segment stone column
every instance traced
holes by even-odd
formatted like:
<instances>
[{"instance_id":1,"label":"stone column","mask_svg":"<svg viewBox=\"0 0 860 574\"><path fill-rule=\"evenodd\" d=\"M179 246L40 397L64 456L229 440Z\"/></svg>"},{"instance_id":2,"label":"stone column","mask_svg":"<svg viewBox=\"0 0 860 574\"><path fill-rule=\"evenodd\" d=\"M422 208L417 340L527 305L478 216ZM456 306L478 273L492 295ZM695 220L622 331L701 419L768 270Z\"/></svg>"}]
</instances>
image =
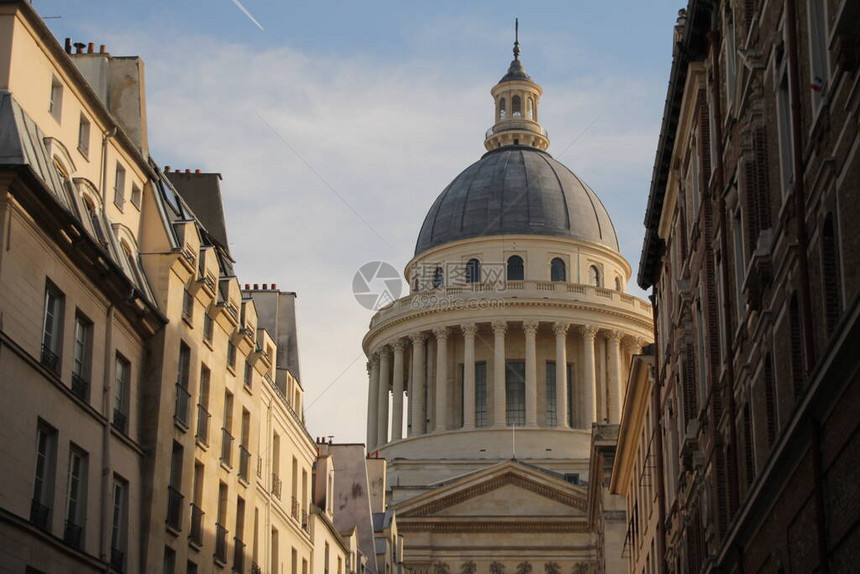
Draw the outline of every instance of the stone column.
<instances>
[{"instance_id":1,"label":"stone column","mask_svg":"<svg viewBox=\"0 0 860 574\"><path fill-rule=\"evenodd\" d=\"M403 413L404 377L404 355L405 345L403 339L399 339L393 342L392 346L394 354L393 371L393 390L391 441L402 439Z\"/></svg>"},{"instance_id":2,"label":"stone column","mask_svg":"<svg viewBox=\"0 0 860 574\"><path fill-rule=\"evenodd\" d=\"M425 337L423 333L417 333L410 336L413 348L413 354L412 369L413 373L412 380L412 396L410 396L410 409L412 416L412 424L410 436L415 436L425 434L425 424L426 418L424 401L425 343Z\"/></svg>"},{"instance_id":3,"label":"stone column","mask_svg":"<svg viewBox=\"0 0 860 574\"><path fill-rule=\"evenodd\" d=\"M433 332L436 338L436 362L435 407L434 411L435 417L435 422L434 431L439 432L447 430L448 418L448 368L447 360L448 338L448 329L444 327L434 329Z\"/></svg>"},{"instance_id":4,"label":"stone column","mask_svg":"<svg viewBox=\"0 0 860 574\"><path fill-rule=\"evenodd\" d=\"M493 389L494 393L493 408L493 427L506 427L506 388L505 379L506 373L505 350L505 336L507 324L503 321L492 322L492 326L494 333L494 364Z\"/></svg>"},{"instance_id":5,"label":"stone column","mask_svg":"<svg viewBox=\"0 0 860 574\"><path fill-rule=\"evenodd\" d=\"M625 382L622 376L620 362L620 342L623 334L615 329L608 332L606 337L608 345L609 361L608 367L609 385L609 413L610 423L616 424L620 422L622 408L621 404Z\"/></svg>"},{"instance_id":6,"label":"stone column","mask_svg":"<svg viewBox=\"0 0 860 574\"><path fill-rule=\"evenodd\" d=\"M557 322L552 326L556 337L556 407L558 427L563 428L569 428L568 419L568 411L570 403L570 398L568 395L567 372L566 334L569 327L569 323Z\"/></svg>"},{"instance_id":7,"label":"stone column","mask_svg":"<svg viewBox=\"0 0 860 574\"><path fill-rule=\"evenodd\" d=\"M593 422L597 421L596 383L595 370L595 363L594 342L597 331L597 327L590 325L584 325L579 327L583 340L583 366L582 397L582 428L590 430Z\"/></svg>"},{"instance_id":8,"label":"stone column","mask_svg":"<svg viewBox=\"0 0 860 574\"><path fill-rule=\"evenodd\" d=\"M378 429L377 425L378 399L378 353L372 353L367 365L369 376L368 410L367 431L367 449L369 451L376 447Z\"/></svg>"},{"instance_id":9,"label":"stone column","mask_svg":"<svg viewBox=\"0 0 860 574\"><path fill-rule=\"evenodd\" d=\"M525 335L525 405L526 409L525 422L527 427L537 427L537 376L536 353L536 334L539 323L536 321L525 321L523 324Z\"/></svg>"},{"instance_id":10,"label":"stone column","mask_svg":"<svg viewBox=\"0 0 860 574\"><path fill-rule=\"evenodd\" d=\"M474 323L460 325L464 335L464 364L463 387L464 398L463 399L463 411L464 429L470 429L475 428L475 338L477 327Z\"/></svg>"},{"instance_id":11,"label":"stone column","mask_svg":"<svg viewBox=\"0 0 860 574\"><path fill-rule=\"evenodd\" d=\"M382 445L387 444L388 440L389 391L390 383L390 362L391 354L388 346L384 346L380 349L378 398L377 421L377 437L378 445Z\"/></svg>"}]
</instances>

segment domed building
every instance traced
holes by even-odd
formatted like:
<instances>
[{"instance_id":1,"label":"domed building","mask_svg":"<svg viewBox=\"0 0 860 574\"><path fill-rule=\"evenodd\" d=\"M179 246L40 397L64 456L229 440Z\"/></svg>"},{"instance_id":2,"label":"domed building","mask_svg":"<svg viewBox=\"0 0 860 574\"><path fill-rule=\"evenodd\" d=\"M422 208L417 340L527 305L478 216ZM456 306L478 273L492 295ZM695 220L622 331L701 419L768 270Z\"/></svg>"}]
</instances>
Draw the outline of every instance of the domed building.
<instances>
[{"instance_id":1,"label":"domed building","mask_svg":"<svg viewBox=\"0 0 860 574\"><path fill-rule=\"evenodd\" d=\"M597 195L582 179L548 153L549 137L538 121L542 88L525 73L516 42L509 70L492 89L495 122L485 135L486 154L451 181L434 202L421 227L414 255L405 268L411 292L375 313L363 342L369 361L368 450L388 460L387 486L405 542L402 560L408 572L525 573L613 572L613 564L626 569L621 553L627 527L623 506L608 511L616 523L612 551L606 549L603 508L589 500L596 429L619 422L631 357L652 339L651 305L624 292L632 270L621 254L612 220ZM592 492L602 495L600 484L591 484Z\"/></svg>"}]
</instances>

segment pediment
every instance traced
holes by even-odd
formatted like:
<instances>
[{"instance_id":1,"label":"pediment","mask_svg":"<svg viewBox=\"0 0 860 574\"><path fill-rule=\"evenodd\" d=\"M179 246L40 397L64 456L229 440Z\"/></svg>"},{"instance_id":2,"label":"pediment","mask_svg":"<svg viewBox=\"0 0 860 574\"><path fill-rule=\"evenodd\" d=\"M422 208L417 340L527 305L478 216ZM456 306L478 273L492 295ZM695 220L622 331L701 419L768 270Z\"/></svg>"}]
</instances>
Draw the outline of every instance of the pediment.
<instances>
[{"instance_id":1,"label":"pediment","mask_svg":"<svg viewBox=\"0 0 860 574\"><path fill-rule=\"evenodd\" d=\"M539 469L510 461L479 471L438 487L431 491L397 505L398 516L404 518L465 518L474 517L495 518L532 516L537 517L584 518L586 514L586 494L583 490Z\"/></svg>"}]
</instances>

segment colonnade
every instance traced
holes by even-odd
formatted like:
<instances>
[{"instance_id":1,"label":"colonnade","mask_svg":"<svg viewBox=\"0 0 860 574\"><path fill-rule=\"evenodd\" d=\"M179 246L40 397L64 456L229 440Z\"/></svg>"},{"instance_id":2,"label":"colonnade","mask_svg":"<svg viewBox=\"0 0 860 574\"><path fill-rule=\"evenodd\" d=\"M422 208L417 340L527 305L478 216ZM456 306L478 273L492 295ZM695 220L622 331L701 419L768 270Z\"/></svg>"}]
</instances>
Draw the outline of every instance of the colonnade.
<instances>
[{"instance_id":1,"label":"colonnade","mask_svg":"<svg viewBox=\"0 0 860 574\"><path fill-rule=\"evenodd\" d=\"M368 449L385 445L390 441L404 439L404 395L409 397L406 434L410 437L451 430L470 430L481 426L485 428L507 428L507 364L509 360L524 360L525 400L525 428L538 428L538 381L537 334L542 322L526 320L517 322L495 321L488 324L492 331L492 377L486 376L487 396L492 382L492 404L486 404L487 416L481 425L476 424L476 336L480 327L476 322L413 332L372 349L368 363L369 385L367 431ZM579 334L581 343L581 381L573 374L573 389L579 389L578 399L573 405L579 428L590 429L593 421L618 423L624 398L628 365L622 365L621 345L625 345L630 355L640 352L643 340L614 329L606 329L591 325L574 325L564 322L550 322L555 341L556 381L566 381L569 336L573 333ZM448 343L455 337L462 337L462 421L454 421L448 406L452 391ZM572 403L567 384L555 384L556 428L570 429L568 409ZM506 337L512 328L522 329L525 343L524 357L507 357L506 352ZM595 355L595 338L604 336L606 356L601 362ZM600 397L598 391L598 364L605 368L606 392ZM435 341L435 362L428 355L431 341ZM405 360L411 348L411 366L407 377Z\"/></svg>"}]
</instances>

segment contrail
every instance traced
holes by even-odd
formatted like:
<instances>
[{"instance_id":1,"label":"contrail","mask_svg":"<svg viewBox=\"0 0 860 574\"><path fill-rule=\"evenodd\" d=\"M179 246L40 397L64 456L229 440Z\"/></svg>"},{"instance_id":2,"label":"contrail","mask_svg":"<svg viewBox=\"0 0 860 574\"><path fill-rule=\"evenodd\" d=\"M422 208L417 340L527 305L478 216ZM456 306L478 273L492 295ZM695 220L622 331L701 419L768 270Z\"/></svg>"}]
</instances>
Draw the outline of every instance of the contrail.
<instances>
[{"instance_id":1,"label":"contrail","mask_svg":"<svg viewBox=\"0 0 860 574\"><path fill-rule=\"evenodd\" d=\"M233 4L241 10L245 15L249 19L262 31L265 31L264 27L260 23L242 3L238 0L232 0Z\"/></svg>"}]
</instances>

